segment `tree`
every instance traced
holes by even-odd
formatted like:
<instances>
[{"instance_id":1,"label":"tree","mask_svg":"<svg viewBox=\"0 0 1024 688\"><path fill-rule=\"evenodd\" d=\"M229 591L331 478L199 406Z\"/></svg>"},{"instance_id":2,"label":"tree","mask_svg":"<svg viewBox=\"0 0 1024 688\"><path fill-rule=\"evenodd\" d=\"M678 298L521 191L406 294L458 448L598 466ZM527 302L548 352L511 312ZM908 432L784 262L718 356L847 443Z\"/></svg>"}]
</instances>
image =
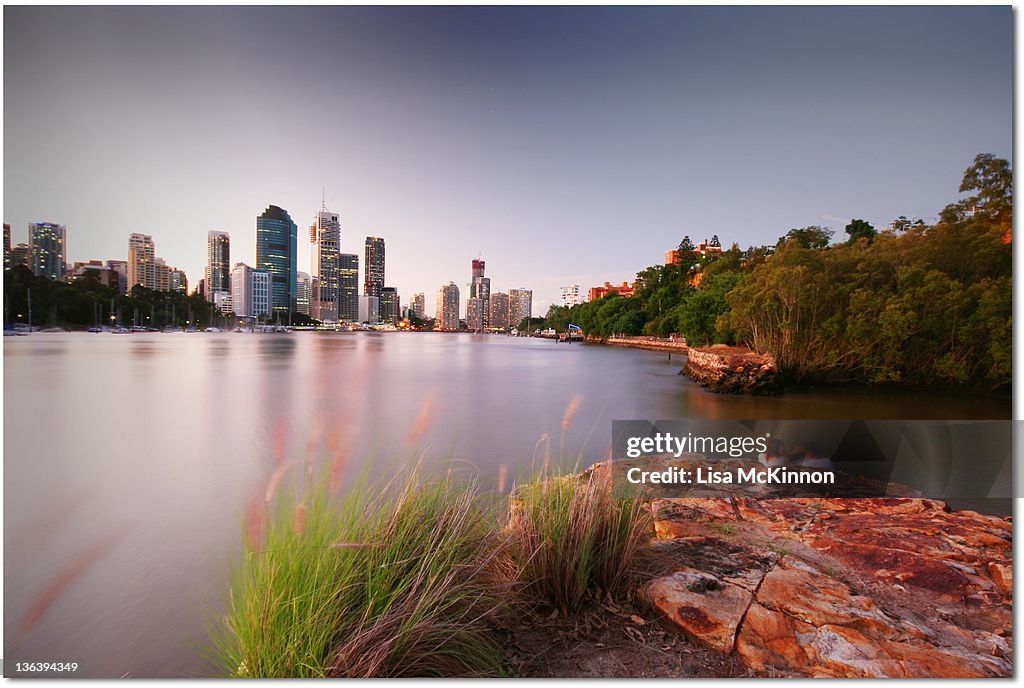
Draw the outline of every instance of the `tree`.
<instances>
[{"instance_id":1,"label":"tree","mask_svg":"<svg viewBox=\"0 0 1024 688\"><path fill-rule=\"evenodd\" d=\"M877 232L873 226L866 221L861 219L853 219L845 228L845 232L850 236L848 243L852 243L860 239L867 239L869 243L877 236Z\"/></svg>"},{"instance_id":2,"label":"tree","mask_svg":"<svg viewBox=\"0 0 1024 688\"><path fill-rule=\"evenodd\" d=\"M833 231L829 228L818 226L806 226L808 227L790 229L785 236L781 237L777 243L777 248L782 248L788 241L795 241L799 247L809 249L825 249L829 244L833 235Z\"/></svg>"},{"instance_id":3,"label":"tree","mask_svg":"<svg viewBox=\"0 0 1024 688\"><path fill-rule=\"evenodd\" d=\"M691 252L695 250L695 247L691 240L689 235L686 235L679 244L678 249L681 252Z\"/></svg>"},{"instance_id":4,"label":"tree","mask_svg":"<svg viewBox=\"0 0 1024 688\"><path fill-rule=\"evenodd\" d=\"M973 164L965 170L959 190L961 193L976 192L967 198L947 206L941 213L941 219L945 222L956 222L969 211L1003 221L1009 222L1012 215L1012 197L1013 193L1012 172L1010 165L1005 159L996 158L991 154L986 153L977 155Z\"/></svg>"}]
</instances>

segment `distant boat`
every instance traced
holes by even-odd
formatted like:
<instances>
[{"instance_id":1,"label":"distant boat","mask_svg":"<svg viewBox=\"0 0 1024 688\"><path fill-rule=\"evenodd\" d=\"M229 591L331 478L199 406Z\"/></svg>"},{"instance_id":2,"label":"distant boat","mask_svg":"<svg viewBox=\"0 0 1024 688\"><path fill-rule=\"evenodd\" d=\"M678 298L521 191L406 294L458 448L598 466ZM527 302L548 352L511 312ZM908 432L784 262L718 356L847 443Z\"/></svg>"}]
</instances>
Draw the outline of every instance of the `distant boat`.
<instances>
[{"instance_id":1,"label":"distant boat","mask_svg":"<svg viewBox=\"0 0 1024 688\"><path fill-rule=\"evenodd\" d=\"M115 327L109 331L113 334L131 334L132 330L128 328L124 327Z\"/></svg>"},{"instance_id":2,"label":"distant boat","mask_svg":"<svg viewBox=\"0 0 1024 688\"><path fill-rule=\"evenodd\" d=\"M163 332L168 333L179 333L183 331L180 326L173 325L169 325L164 328Z\"/></svg>"},{"instance_id":3,"label":"distant boat","mask_svg":"<svg viewBox=\"0 0 1024 688\"><path fill-rule=\"evenodd\" d=\"M147 328L143 326L136 325L131 328L132 333L139 332L146 332Z\"/></svg>"},{"instance_id":4,"label":"distant boat","mask_svg":"<svg viewBox=\"0 0 1024 688\"><path fill-rule=\"evenodd\" d=\"M103 328L99 326L93 326L86 330L90 333L101 333L103 330Z\"/></svg>"},{"instance_id":5,"label":"distant boat","mask_svg":"<svg viewBox=\"0 0 1024 688\"><path fill-rule=\"evenodd\" d=\"M215 327L207 327L204 332L211 333L218 333L223 331L219 328Z\"/></svg>"}]
</instances>

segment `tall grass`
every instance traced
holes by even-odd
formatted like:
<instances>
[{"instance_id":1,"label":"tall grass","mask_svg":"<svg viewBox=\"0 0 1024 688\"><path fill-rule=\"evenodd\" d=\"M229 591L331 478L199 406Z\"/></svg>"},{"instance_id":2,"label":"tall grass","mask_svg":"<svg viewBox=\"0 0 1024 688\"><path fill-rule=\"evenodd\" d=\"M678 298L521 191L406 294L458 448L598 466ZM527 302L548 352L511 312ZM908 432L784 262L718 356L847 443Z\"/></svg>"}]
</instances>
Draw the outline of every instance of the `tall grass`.
<instances>
[{"instance_id":1,"label":"tall grass","mask_svg":"<svg viewBox=\"0 0 1024 688\"><path fill-rule=\"evenodd\" d=\"M511 554L523 592L529 597L567 613L578 610L588 599L620 594L632 580L632 563L638 550L648 539L651 527L649 513L640 499L623 500L613 497L610 470L596 469L577 475L571 474L552 477L541 474L540 479L516 487L511 498L508 528Z\"/></svg>"},{"instance_id":2,"label":"tall grass","mask_svg":"<svg viewBox=\"0 0 1024 688\"><path fill-rule=\"evenodd\" d=\"M489 623L508 597L506 587L510 577L504 543L479 505L474 487L460 487L448 480L427 484L413 476L403 486L377 493L358 488L343 500L332 499L327 485L319 485L299 498L282 497L261 534L261 542L250 542L243 563L235 573L226 618L215 636L216 658L226 675L250 677L342 677L491 676L504 674L501 649Z\"/></svg>"}]
</instances>

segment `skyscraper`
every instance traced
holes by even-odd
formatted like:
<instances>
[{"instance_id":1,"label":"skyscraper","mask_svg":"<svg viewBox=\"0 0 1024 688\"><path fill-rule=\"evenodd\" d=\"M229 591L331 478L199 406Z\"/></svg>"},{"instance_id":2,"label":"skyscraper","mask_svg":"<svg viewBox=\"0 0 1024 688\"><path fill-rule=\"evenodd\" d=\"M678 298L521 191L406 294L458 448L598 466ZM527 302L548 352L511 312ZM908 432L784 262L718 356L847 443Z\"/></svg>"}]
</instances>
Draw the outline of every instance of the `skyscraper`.
<instances>
[{"instance_id":1,"label":"skyscraper","mask_svg":"<svg viewBox=\"0 0 1024 688\"><path fill-rule=\"evenodd\" d=\"M467 327L474 332L482 332L484 328L484 300L478 297L469 297L467 300L466 319Z\"/></svg>"},{"instance_id":2,"label":"skyscraper","mask_svg":"<svg viewBox=\"0 0 1024 688\"><path fill-rule=\"evenodd\" d=\"M496 292L490 295L489 304L489 328L497 330L509 329L509 297L508 293Z\"/></svg>"},{"instance_id":3,"label":"skyscraper","mask_svg":"<svg viewBox=\"0 0 1024 688\"><path fill-rule=\"evenodd\" d=\"M363 294L369 296L375 296L379 298L384 285L385 273L385 248L384 239L379 237L366 237L365 246L364 285Z\"/></svg>"},{"instance_id":4,"label":"skyscraper","mask_svg":"<svg viewBox=\"0 0 1024 688\"><path fill-rule=\"evenodd\" d=\"M477 298L482 302L479 304L481 321L478 328L469 323L470 318L467 310L467 322L470 328L478 331L487 328L489 316L490 279L485 276L485 260L475 259L472 262L472 280L469 286L469 292L467 302L467 309L472 299Z\"/></svg>"},{"instance_id":5,"label":"skyscraper","mask_svg":"<svg viewBox=\"0 0 1024 688\"><path fill-rule=\"evenodd\" d=\"M414 315L421 320L425 318L425 295L422 293L416 293L411 298L409 306L410 313Z\"/></svg>"},{"instance_id":6,"label":"skyscraper","mask_svg":"<svg viewBox=\"0 0 1024 688\"><path fill-rule=\"evenodd\" d=\"M295 309L297 292L297 227L286 210L274 205L269 205L263 213L256 218L257 246L256 257L257 269L266 271L270 276L270 299L272 314L286 320Z\"/></svg>"},{"instance_id":7,"label":"skyscraper","mask_svg":"<svg viewBox=\"0 0 1024 688\"><path fill-rule=\"evenodd\" d=\"M4 269L12 268L11 261L11 225L8 223L3 223L3 249Z\"/></svg>"},{"instance_id":8,"label":"skyscraper","mask_svg":"<svg viewBox=\"0 0 1024 688\"><path fill-rule=\"evenodd\" d=\"M311 315L311 305L313 300L312 277L307 273L299 271L297 280L296 312L306 315Z\"/></svg>"},{"instance_id":9,"label":"skyscraper","mask_svg":"<svg viewBox=\"0 0 1024 688\"><path fill-rule=\"evenodd\" d=\"M34 222L29 224L30 266L34 275L46 277L55 280L63 280L66 272L66 229L64 225L45 222Z\"/></svg>"},{"instance_id":10,"label":"skyscraper","mask_svg":"<svg viewBox=\"0 0 1024 688\"><path fill-rule=\"evenodd\" d=\"M358 280L359 260L357 254L339 253L338 303L338 319L349 322L355 322L359 320L359 299Z\"/></svg>"},{"instance_id":11,"label":"skyscraper","mask_svg":"<svg viewBox=\"0 0 1024 688\"><path fill-rule=\"evenodd\" d=\"M381 292L380 303L381 322L391 324L396 324L399 320L399 296L395 287L384 287Z\"/></svg>"},{"instance_id":12,"label":"skyscraper","mask_svg":"<svg viewBox=\"0 0 1024 688\"><path fill-rule=\"evenodd\" d=\"M31 268L30 262L31 256L31 249L27 243L19 243L12 248L11 257L11 267L23 266Z\"/></svg>"},{"instance_id":13,"label":"skyscraper","mask_svg":"<svg viewBox=\"0 0 1024 688\"><path fill-rule=\"evenodd\" d=\"M441 287L438 294L437 305L437 311L435 329L439 329L445 331L457 331L459 328L459 315L460 311L459 296L459 289L452 281L449 284Z\"/></svg>"},{"instance_id":14,"label":"skyscraper","mask_svg":"<svg viewBox=\"0 0 1024 688\"><path fill-rule=\"evenodd\" d=\"M207 251L207 262L204 274L206 289L206 299L220 306L221 294L229 294L231 289L230 238L227 232L212 230L208 232Z\"/></svg>"},{"instance_id":15,"label":"skyscraper","mask_svg":"<svg viewBox=\"0 0 1024 688\"><path fill-rule=\"evenodd\" d=\"M527 319L532 317L532 290L525 288L509 290L509 302L510 328L518 328L523 319Z\"/></svg>"},{"instance_id":16,"label":"skyscraper","mask_svg":"<svg viewBox=\"0 0 1024 688\"><path fill-rule=\"evenodd\" d=\"M270 276L266 271L256 270L243 263L237 263L231 274L231 301L236 315L248 318L258 318L262 316L269 316L270 312L269 294Z\"/></svg>"},{"instance_id":17,"label":"skyscraper","mask_svg":"<svg viewBox=\"0 0 1024 688\"><path fill-rule=\"evenodd\" d=\"M134 286L141 285L146 288L155 290L157 286L157 276L155 258L155 245L151 236L139 233L132 233L129 238L128 261L128 276L126 291L130 293Z\"/></svg>"},{"instance_id":18,"label":"skyscraper","mask_svg":"<svg viewBox=\"0 0 1024 688\"><path fill-rule=\"evenodd\" d=\"M313 318L326 322L336 322L339 318L339 276L340 264L341 228L338 214L329 211L325 208L317 213L314 224L310 226L311 249L311 276L318 278L319 289L311 304L311 314Z\"/></svg>"}]
</instances>

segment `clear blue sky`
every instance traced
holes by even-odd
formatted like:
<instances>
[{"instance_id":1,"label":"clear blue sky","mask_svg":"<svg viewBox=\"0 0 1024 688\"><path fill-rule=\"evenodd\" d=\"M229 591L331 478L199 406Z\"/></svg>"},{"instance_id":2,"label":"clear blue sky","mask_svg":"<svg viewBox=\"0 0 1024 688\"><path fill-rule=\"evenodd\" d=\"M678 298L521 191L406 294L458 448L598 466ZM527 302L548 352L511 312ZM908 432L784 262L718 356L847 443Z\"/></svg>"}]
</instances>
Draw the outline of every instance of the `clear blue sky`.
<instances>
[{"instance_id":1,"label":"clear blue sky","mask_svg":"<svg viewBox=\"0 0 1024 688\"><path fill-rule=\"evenodd\" d=\"M661 260L684 234L742 245L772 243L791 227L825 223L838 231L854 216L884 224L899 215L932 217L956 196L961 174L979 151L1010 158L1012 128L1012 11L1010 7L655 8L57 7L4 7L4 221L12 224L14 242L26 240L29 220L67 223L70 260L126 258L129 232L153 234L158 254L186 271L193 286L202 275L208 229L231 232L233 261L255 262L255 218L269 202L286 208L300 227L299 268L309 270L308 229L326 186L327 205L343 217L343 250L361 253L366 234L387 240L387 284L398 287L403 304L413 292L425 291L429 313L440 284L469 282L471 258L484 257L494 290L532 286L541 315L563 284L620 281Z\"/></svg>"}]
</instances>

